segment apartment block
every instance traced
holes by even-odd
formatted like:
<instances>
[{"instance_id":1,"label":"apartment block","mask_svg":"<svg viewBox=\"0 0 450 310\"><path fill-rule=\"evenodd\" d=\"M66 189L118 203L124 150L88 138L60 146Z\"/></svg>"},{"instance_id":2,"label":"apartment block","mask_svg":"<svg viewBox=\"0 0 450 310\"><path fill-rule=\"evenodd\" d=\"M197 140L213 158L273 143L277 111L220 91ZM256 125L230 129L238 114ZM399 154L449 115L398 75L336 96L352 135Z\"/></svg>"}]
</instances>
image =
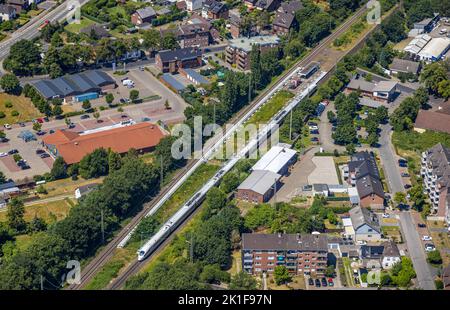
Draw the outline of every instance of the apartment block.
<instances>
[{"instance_id":1,"label":"apartment block","mask_svg":"<svg viewBox=\"0 0 450 310\"><path fill-rule=\"evenodd\" d=\"M244 271L252 274L273 273L276 266L285 266L291 274L296 274L315 275L320 276L324 274L327 264L328 242L326 235L300 234L256 234L244 233L242 236L242 266Z\"/></svg>"},{"instance_id":2,"label":"apartment block","mask_svg":"<svg viewBox=\"0 0 450 310\"><path fill-rule=\"evenodd\" d=\"M229 41L229 44L225 50L226 62L231 65L235 65L238 69L243 70L250 70L250 56L253 46L257 45L262 53L278 46L280 42L279 36L254 36L256 37L244 38L240 38L234 39Z\"/></svg>"},{"instance_id":3,"label":"apartment block","mask_svg":"<svg viewBox=\"0 0 450 310\"><path fill-rule=\"evenodd\" d=\"M450 187L450 149L445 147L440 143L422 153L421 164L421 174L424 184L424 188L427 192L435 211L444 214L448 212L448 202L449 198L448 195Z\"/></svg>"}]
</instances>

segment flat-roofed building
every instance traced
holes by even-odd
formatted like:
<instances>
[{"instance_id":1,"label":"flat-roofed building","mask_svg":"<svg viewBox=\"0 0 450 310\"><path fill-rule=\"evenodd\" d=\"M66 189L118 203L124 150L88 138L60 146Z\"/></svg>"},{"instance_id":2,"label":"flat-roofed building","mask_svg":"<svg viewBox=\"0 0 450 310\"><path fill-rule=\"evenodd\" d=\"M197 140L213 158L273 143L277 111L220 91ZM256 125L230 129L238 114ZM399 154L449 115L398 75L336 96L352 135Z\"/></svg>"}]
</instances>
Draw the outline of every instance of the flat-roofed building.
<instances>
[{"instance_id":1,"label":"flat-roofed building","mask_svg":"<svg viewBox=\"0 0 450 310\"><path fill-rule=\"evenodd\" d=\"M289 166L295 163L297 156L297 152L294 150L284 146L276 145L271 148L268 152L264 154L252 168L254 170L265 170L273 172L282 175L284 175L288 173Z\"/></svg>"},{"instance_id":2,"label":"flat-roofed building","mask_svg":"<svg viewBox=\"0 0 450 310\"><path fill-rule=\"evenodd\" d=\"M368 97L372 100L384 103L388 103L392 101L395 97L397 90L397 82L393 81L380 81L377 83L369 82L361 78L353 78L345 88L345 93L349 94L356 91L360 92L362 96Z\"/></svg>"},{"instance_id":3,"label":"flat-roofed building","mask_svg":"<svg viewBox=\"0 0 450 310\"><path fill-rule=\"evenodd\" d=\"M244 271L251 274L273 273L276 266L285 266L290 273L317 276L323 276L327 266L328 242L327 236L318 234L256 234L244 233L242 236L242 266Z\"/></svg>"},{"instance_id":4,"label":"flat-roofed building","mask_svg":"<svg viewBox=\"0 0 450 310\"><path fill-rule=\"evenodd\" d=\"M263 53L279 46L280 40L278 36L254 36L256 37L244 38L239 38L230 40L228 45L225 51L226 62L231 65L236 65L237 68L241 70L250 70L250 54L252 50L255 45L260 49L261 53Z\"/></svg>"},{"instance_id":5,"label":"flat-roofed building","mask_svg":"<svg viewBox=\"0 0 450 310\"><path fill-rule=\"evenodd\" d=\"M154 148L165 135L163 131L156 125L145 122L133 125L124 126L117 128L90 133L82 134L66 130L58 130L54 133L47 136L42 141L48 151L55 157L61 156L67 164L79 163L84 156L91 153L95 150L100 148L109 149L120 154L127 153L131 148L141 152L145 152L153 150Z\"/></svg>"},{"instance_id":6,"label":"flat-roofed building","mask_svg":"<svg viewBox=\"0 0 450 310\"><path fill-rule=\"evenodd\" d=\"M237 197L238 199L254 203L263 203L268 201L272 196L276 190L276 188L281 177L281 175L271 171L259 170L255 170L238 186L237 191Z\"/></svg>"}]
</instances>

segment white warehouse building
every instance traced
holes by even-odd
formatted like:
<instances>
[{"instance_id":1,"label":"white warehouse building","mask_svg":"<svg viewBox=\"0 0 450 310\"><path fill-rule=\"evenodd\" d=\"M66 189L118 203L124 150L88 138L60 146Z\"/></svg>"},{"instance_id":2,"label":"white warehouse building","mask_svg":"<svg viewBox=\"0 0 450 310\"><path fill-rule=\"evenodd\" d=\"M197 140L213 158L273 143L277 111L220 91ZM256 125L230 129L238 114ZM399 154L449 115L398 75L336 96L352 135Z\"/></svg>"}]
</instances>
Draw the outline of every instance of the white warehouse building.
<instances>
[{"instance_id":1,"label":"white warehouse building","mask_svg":"<svg viewBox=\"0 0 450 310\"><path fill-rule=\"evenodd\" d=\"M294 150L282 145L276 145L271 148L267 153L263 155L260 159L252 168L252 170L264 170L283 175L287 174L290 165L292 165L296 160L297 152Z\"/></svg>"}]
</instances>

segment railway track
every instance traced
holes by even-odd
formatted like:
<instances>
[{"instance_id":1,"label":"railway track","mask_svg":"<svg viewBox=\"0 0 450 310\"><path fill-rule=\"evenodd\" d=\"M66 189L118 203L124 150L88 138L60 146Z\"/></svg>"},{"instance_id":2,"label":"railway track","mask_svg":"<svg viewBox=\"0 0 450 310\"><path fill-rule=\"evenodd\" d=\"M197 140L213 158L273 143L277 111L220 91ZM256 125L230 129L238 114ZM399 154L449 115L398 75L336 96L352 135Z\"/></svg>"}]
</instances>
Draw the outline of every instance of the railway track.
<instances>
[{"instance_id":1,"label":"railway track","mask_svg":"<svg viewBox=\"0 0 450 310\"><path fill-rule=\"evenodd\" d=\"M293 66L279 78L277 83L268 88L259 95L254 102L240 111L237 117L233 118L233 123L252 109L255 105L259 104L261 99L265 97L272 90L281 86L281 81L282 81L300 66L303 66L309 63L326 48L327 48L332 41L341 35L357 20L366 12L367 8L364 6L357 12L343 23L338 29L325 39L308 55ZM161 243L155 251L144 260L140 262L136 259L127 267L125 271L116 278L108 287L108 289L120 289L129 277L135 274L163 248L171 239L175 233L184 227L185 223L193 216L191 215L173 232L167 237L165 241ZM193 213L194 215L197 211L196 209Z\"/></svg>"}]
</instances>

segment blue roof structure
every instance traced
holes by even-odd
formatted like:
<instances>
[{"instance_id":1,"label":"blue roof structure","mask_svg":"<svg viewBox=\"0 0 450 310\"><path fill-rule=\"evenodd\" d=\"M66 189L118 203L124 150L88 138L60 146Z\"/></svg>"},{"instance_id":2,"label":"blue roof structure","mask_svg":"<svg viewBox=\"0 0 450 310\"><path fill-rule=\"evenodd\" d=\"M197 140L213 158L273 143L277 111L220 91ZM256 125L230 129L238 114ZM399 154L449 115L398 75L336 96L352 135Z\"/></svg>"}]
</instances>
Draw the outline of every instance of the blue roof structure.
<instances>
[{"instance_id":1,"label":"blue roof structure","mask_svg":"<svg viewBox=\"0 0 450 310\"><path fill-rule=\"evenodd\" d=\"M194 70L192 69L183 69L186 73L188 75L193 79L199 84L210 84L210 81L209 81L204 77Z\"/></svg>"},{"instance_id":2,"label":"blue roof structure","mask_svg":"<svg viewBox=\"0 0 450 310\"><path fill-rule=\"evenodd\" d=\"M166 73L162 75L162 79L167 83L173 88L177 91L181 91L185 89L186 87L181 83L174 78L171 74Z\"/></svg>"},{"instance_id":3,"label":"blue roof structure","mask_svg":"<svg viewBox=\"0 0 450 310\"><path fill-rule=\"evenodd\" d=\"M79 95L88 92L99 92L102 86L115 83L114 79L112 78L104 72L99 70L94 70L92 71L87 71L82 73L60 77L52 80L41 80L34 83L33 85L42 96L47 99L55 97L63 97Z\"/></svg>"}]
</instances>

